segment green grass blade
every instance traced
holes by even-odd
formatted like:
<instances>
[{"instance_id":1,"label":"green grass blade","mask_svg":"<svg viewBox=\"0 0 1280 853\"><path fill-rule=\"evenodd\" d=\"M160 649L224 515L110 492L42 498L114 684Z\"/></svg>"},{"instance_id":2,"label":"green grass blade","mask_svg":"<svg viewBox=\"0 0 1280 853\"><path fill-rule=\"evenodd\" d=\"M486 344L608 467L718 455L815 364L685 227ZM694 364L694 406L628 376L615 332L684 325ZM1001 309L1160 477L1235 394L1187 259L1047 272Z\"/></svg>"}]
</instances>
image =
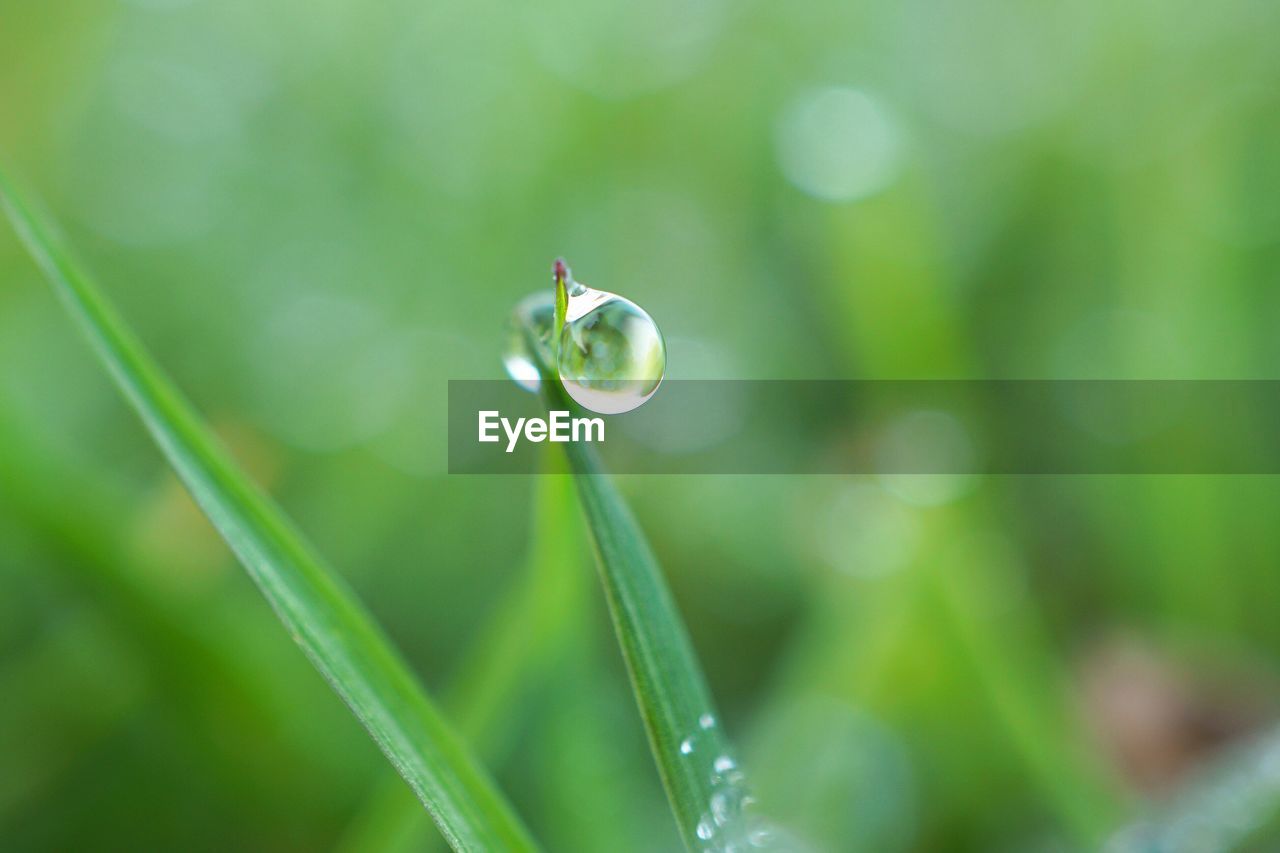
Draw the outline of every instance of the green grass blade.
<instances>
[{"instance_id":1,"label":"green grass blade","mask_svg":"<svg viewBox=\"0 0 1280 853\"><path fill-rule=\"evenodd\" d=\"M741 812L745 795L743 777L715 711L708 688L690 640L659 565L636 519L601 467L595 451L587 444L569 443L564 446L589 531L609 609L649 742L681 835L690 850L718 849L747 834L745 818ZM544 363L543 395L549 409L577 409ZM534 341L530 340L530 352L539 353Z\"/></svg>"},{"instance_id":2,"label":"green grass blade","mask_svg":"<svg viewBox=\"0 0 1280 853\"><path fill-rule=\"evenodd\" d=\"M543 474L535 479L529 548L523 578L510 588L477 633L475 644L460 659L453 682L439 695L444 708L465 738L491 766L501 766L518 734L518 724L529 712L530 704L560 698L538 695L558 660L569 653L579 613L589 590L584 537L573 487L560 452L547 448ZM436 846L425 835L426 821L402 785L379 785L336 848L336 853L388 853L435 850Z\"/></svg>"},{"instance_id":3,"label":"green grass blade","mask_svg":"<svg viewBox=\"0 0 1280 853\"><path fill-rule=\"evenodd\" d=\"M574 442L563 445L583 509L608 605L649 743L681 835L690 851L744 848L749 829L741 808L747 803L744 779L715 711L703 673L659 565L640 526L603 469L592 446ZM525 328L528 351L539 363L543 399L548 409L578 411L545 359L554 358L559 334L553 331L551 353L540 348L534 330ZM556 330L564 318L563 305L567 268L558 260L555 266Z\"/></svg>"},{"instance_id":4,"label":"green grass blade","mask_svg":"<svg viewBox=\"0 0 1280 853\"><path fill-rule=\"evenodd\" d=\"M350 591L319 559L278 509L239 470L118 317L90 279L79 270L51 233L0 175L0 197L14 227L72 316L89 338L95 352L190 492L251 576L310 660L347 704L422 801L448 840L458 850L534 850L533 841L481 766L443 720L396 651Z\"/></svg>"},{"instance_id":5,"label":"green grass blade","mask_svg":"<svg viewBox=\"0 0 1280 853\"><path fill-rule=\"evenodd\" d=\"M531 531L524 578L517 582L478 631L476 644L461 657L454 678L442 699L452 718L457 719L462 732L484 755L506 754L527 707L572 640L575 613L585 606L591 583L582 523L577 511L573 485L558 453L547 453L548 461L534 488Z\"/></svg>"},{"instance_id":6,"label":"green grass blade","mask_svg":"<svg viewBox=\"0 0 1280 853\"><path fill-rule=\"evenodd\" d=\"M1280 759L1280 727L1272 727L1229 746L1194 770L1190 778L1179 782L1179 789L1148 807L1147 814L1117 830L1107 842L1107 853L1194 853L1198 851L1250 851L1274 849L1274 834L1280 819L1280 778L1276 772Z\"/></svg>"},{"instance_id":7,"label":"green grass blade","mask_svg":"<svg viewBox=\"0 0 1280 853\"><path fill-rule=\"evenodd\" d=\"M707 849L718 836L741 832L742 783L729 743L718 720L700 666L657 561L637 521L587 445L574 443L565 445L594 548L608 604L652 750L682 837L691 850Z\"/></svg>"}]
</instances>

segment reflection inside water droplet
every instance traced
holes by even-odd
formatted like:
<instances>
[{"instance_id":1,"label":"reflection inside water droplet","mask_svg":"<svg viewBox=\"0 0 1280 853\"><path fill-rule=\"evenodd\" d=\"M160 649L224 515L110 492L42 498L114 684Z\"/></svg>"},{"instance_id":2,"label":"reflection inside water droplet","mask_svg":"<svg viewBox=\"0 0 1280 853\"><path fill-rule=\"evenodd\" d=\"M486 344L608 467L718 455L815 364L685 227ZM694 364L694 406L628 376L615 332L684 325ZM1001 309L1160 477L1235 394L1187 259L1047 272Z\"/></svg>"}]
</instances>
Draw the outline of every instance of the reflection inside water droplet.
<instances>
[{"instance_id":1,"label":"reflection inside water droplet","mask_svg":"<svg viewBox=\"0 0 1280 853\"><path fill-rule=\"evenodd\" d=\"M693 751L693 738L689 737L684 739L679 746L679 750L682 755L690 755Z\"/></svg>"}]
</instances>

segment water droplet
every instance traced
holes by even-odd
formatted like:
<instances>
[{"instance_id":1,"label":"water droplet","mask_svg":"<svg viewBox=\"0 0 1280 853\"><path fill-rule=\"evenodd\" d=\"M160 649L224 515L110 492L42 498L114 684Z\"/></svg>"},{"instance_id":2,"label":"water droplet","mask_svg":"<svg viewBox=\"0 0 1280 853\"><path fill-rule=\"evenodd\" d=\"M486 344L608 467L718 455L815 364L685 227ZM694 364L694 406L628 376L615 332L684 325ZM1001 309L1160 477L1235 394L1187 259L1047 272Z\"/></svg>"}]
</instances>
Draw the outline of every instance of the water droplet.
<instances>
[{"instance_id":1,"label":"water droplet","mask_svg":"<svg viewBox=\"0 0 1280 853\"><path fill-rule=\"evenodd\" d=\"M709 713L705 713L699 717L699 724L703 730L709 729L715 725L715 717Z\"/></svg>"},{"instance_id":2,"label":"water droplet","mask_svg":"<svg viewBox=\"0 0 1280 853\"><path fill-rule=\"evenodd\" d=\"M679 750L682 755L690 755L693 751L693 737L688 737L683 740L679 746Z\"/></svg>"},{"instance_id":3,"label":"water droplet","mask_svg":"<svg viewBox=\"0 0 1280 853\"><path fill-rule=\"evenodd\" d=\"M564 328L560 331L558 372L567 393L584 408L603 414L616 414L629 411L644 403L656 390L664 375L666 363L665 343L656 324L649 314L633 302L615 294L590 288L574 280L564 267L568 299Z\"/></svg>"},{"instance_id":4,"label":"water droplet","mask_svg":"<svg viewBox=\"0 0 1280 853\"><path fill-rule=\"evenodd\" d=\"M532 330L536 345L540 348L542 360L550 363L550 338L554 320L554 294L549 290L530 295L517 304L509 321L503 353L503 364L508 375L522 388L535 393L539 390L540 376L536 360L529 350L530 342L526 329Z\"/></svg>"},{"instance_id":5,"label":"water droplet","mask_svg":"<svg viewBox=\"0 0 1280 853\"><path fill-rule=\"evenodd\" d=\"M714 828L709 817L704 816L700 821L696 828L696 832L699 838L705 840L710 840L714 834Z\"/></svg>"},{"instance_id":6,"label":"water droplet","mask_svg":"<svg viewBox=\"0 0 1280 853\"><path fill-rule=\"evenodd\" d=\"M713 766L718 773L724 773L736 767L736 765L732 758L726 755L721 755L715 759Z\"/></svg>"},{"instance_id":7,"label":"water droplet","mask_svg":"<svg viewBox=\"0 0 1280 853\"><path fill-rule=\"evenodd\" d=\"M718 792L712 795L710 802L711 810L714 820L717 825L724 825L729 820L729 803L726 794L722 792Z\"/></svg>"}]
</instances>

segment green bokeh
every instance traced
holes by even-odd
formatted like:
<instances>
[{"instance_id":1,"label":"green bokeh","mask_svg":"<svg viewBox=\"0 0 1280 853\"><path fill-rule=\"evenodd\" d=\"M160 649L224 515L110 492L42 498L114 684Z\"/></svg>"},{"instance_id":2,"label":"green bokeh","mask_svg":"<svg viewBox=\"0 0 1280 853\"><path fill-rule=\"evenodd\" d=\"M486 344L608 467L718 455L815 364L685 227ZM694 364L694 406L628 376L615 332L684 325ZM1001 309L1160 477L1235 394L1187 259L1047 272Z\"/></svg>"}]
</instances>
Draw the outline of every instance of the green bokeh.
<instances>
[{"instance_id":1,"label":"green bokeh","mask_svg":"<svg viewBox=\"0 0 1280 853\"><path fill-rule=\"evenodd\" d=\"M535 480L445 475L446 380L500 377L506 318L521 296L549 286L549 262L563 254L584 282L635 299L663 329L671 378L1280 378L1280 5L1254 0L1044 4L1017 0L585 3L136 0L0 1L0 164L41 196L132 325L246 466L348 578L435 694L450 698L533 831L553 850L665 851L678 844L590 567L527 584ZM1222 746L1279 718L1280 481L1259 477L997 478L919 490L884 479L727 477L622 478L669 577L726 720L767 812L817 850L1076 850L1180 789ZM432 840L362 730L303 659L118 399L7 228L0 227L0 847L7 849L391 849ZM528 647L542 650L529 684L485 711L476 672ZM503 640L513 622L547 643ZM522 589L540 618L517 621Z\"/></svg>"}]
</instances>

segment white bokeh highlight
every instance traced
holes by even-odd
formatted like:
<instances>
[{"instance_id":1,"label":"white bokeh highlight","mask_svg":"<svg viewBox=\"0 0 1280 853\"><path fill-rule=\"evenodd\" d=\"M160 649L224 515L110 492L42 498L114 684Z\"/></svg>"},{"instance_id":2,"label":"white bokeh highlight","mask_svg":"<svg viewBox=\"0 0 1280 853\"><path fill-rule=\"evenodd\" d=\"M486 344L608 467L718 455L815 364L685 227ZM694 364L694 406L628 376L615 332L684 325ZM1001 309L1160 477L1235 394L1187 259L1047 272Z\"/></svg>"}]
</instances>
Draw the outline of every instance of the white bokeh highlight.
<instances>
[{"instance_id":1,"label":"white bokeh highlight","mask_svg":"<svg viewBox=\"0 0 1280 853\"><path fill-rule=\"evenodd\" d=\"M776 142L779 167L790 183L808 195L829 202L850 202L870 196L890 185L898 174L900 165L900 135L893 121L880 104L859 90L837 86L827 86L805 92L798 96L784 112L778 128Z\"/></svg>"}]
</instances>

